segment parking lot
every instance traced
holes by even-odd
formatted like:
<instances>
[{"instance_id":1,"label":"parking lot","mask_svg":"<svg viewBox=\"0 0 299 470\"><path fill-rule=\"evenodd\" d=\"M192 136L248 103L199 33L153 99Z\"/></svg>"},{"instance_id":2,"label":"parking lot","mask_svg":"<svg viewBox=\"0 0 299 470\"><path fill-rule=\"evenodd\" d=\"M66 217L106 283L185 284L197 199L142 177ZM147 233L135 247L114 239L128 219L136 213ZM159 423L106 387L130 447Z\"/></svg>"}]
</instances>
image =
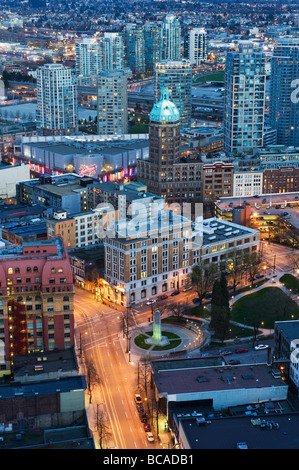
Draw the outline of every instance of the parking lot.
<instances>
[{"instance_id":1,"label":"parking lot","mask_svg":"<svg viewBox=\"0 0 299 470\"><path fill-rule=\"evenodd\" d=\"M222 352L226 353L225 356L228 363L231 361L237 361L241 364L249 364L266 363L268 356L268 349L255 350L253 347L260 344L269 345L271 349L271 357L272 359L274 339L262 339L254 343L254 346L251 340L245 343L240 343L228 346L226 344L222 347L215 348L215 346L205 349L204 353L207 353L211 355L218 354ZM236 353L236 349L247 349L247 352Z\"/></svg>"}]
</instances>

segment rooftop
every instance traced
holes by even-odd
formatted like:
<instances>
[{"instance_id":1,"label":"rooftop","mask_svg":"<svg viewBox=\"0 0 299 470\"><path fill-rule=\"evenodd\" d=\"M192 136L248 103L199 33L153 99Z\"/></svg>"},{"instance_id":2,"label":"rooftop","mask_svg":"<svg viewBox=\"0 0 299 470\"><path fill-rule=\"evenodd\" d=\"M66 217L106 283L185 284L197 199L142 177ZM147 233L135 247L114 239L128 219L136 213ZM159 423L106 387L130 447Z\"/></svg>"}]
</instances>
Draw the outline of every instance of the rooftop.
<instances>
[{"instance_id":1,"label":"rooftop","mask_svg":"<svg viewBox=\"0 0 299 470\"><path fill-rule=\"evenodd\" d=\"M251 422L251 417L243 417L224 419L211 419L207 424L199 426L196 422L196 418L190 419L184 419L181 423L191 449L236 449L237 443L245 441L249 449L298 449L299 445L299 436L298 432L299 424L299 413L290 413L292 414L278 415L265 417L267 420L278 423L279 427L277 430L268 430L262 431L259 426L254 426Z\"/></svg>"},{"instance_id":2,"label":"rooftop","mask_svg":"<svg viewBox=\"0 0 299 470\"><path fill-rule=\"evenodd\" d=\"M299 320L293 320L289 321L276 321L275 324L290 341L299 338Z\"/></svg>"},{"instance_id":3,"label":"rooftop","mask_svg":"<svg viewBox=\"0 0 299 470\"><path fill-rule=\"evenodd\" d=\"M55 394L59 391L60 392L67 392L72 390L76 390L85 389L86 387L85 377L80 375L76 376L68 377L63 377L58 379L52 380L45 380L47 381L19 384L17 383L9 385L0 385L0 399L7 399L22 395L27 397L36 395L37 394L42 395L46 395Z\"/></svg>"},{"instance_id":4,"label":"rooftop","mask_svg":"<svg viewBox=\"0 0 299 470\"><path fill-rule=\"evenodd\" d=\"M242 225L235 224L231 222L220 219L214 217L209 219L204 219L202 223L203 239L203 245L209 245L209 244L227 240L246 235L257 235L259 232L256 230L246 227Z\"/></svg>"},{"instance_id":5,"label":"rooftop","mask_svg":"<svg viewBox=\"0 0 299 470\"><path fill-rule=\"evenodd\" d=\"M197 367L179 370L167 370L158 372L153 374L153 379L156 387L159 394L168 395L178 395L205 392L212 392L234 390L268 387L281 387L288 386L280 379L274 378L270 372L271 367L266 364L253 364L255 365L246 364L246 365L207 367Z\"/></svg>"},{"instance_id":6,"label":"rooftop","mask_svg":"<svg viewBox=\"0 0 299 470\"><path fill-rule=\"evenodd\" d=\"M16 382L23 375L36 376L37 381L41 373L42 374L60 370L63 371L71 371L77 368L77 361L73 349L66 349L64 350L58 350L20 355L14 357L14 378Z\"/></svg>"}]
</instances>

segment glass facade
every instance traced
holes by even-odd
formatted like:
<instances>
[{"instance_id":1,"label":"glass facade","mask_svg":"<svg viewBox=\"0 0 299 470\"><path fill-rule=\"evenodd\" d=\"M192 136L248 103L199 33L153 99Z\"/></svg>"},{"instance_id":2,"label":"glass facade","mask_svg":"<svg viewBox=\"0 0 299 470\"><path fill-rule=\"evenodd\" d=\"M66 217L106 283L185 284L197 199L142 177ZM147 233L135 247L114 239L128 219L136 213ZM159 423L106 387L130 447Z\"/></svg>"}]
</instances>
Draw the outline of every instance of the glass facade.
<instances>
[{"instance_id":1,"label":"glass facade","mask_svg":"<svg viewBox=\"0 0 299 470\"><path fill-rule=\"evenodd\" d=\"M265 65L265 54L254 50L252 44L248 45L240 45L238 52L228 52L226 62L225 85L224 122L224 152L229 153L240 152L260 147L262 147L263 143L265 104L265 88L266 84Z\"/></svg>"},{"instance_id":2,"label":"glass facade","mask_svg":"<svg viewBox=\"0 0 299 470\"><path fill-rule=\"evenodd\" d=\"M155 103L159 100L162 88L167 87L170 93L170 99L178 108L180 115L182 127L188 127L191 123L191 100L192 78L192 69L191 64L187 61L184 60L180 61L162 61L157 63L155 67Z\"/></svg>"},{"instance_id":3,"label":"glass facade","mask_svg":"<svg viewBox=\"0 0 299 470\"><path fill-rule=\"evenodd\" d=\"M276 129L277 133L277 144L289 146L299 146L299 80L299 38L279 38L275 47L271 62L270 106L270 123L272 128Z\"/></svg>"}]
</instances>

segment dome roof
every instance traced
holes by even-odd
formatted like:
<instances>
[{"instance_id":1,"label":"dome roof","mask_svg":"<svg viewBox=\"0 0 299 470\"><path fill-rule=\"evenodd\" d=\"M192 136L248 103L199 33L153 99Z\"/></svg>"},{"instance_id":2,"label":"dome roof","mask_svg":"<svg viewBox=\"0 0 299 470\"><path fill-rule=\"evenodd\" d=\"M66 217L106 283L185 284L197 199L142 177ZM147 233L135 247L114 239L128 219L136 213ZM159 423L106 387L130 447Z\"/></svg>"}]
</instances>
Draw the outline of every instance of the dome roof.
<instances>
[{"instance_id":1,"label":"dome roof","mask_svg":"<svg viewBox=\"0 0 299 470\"><path fill-rule=\"evenodd\" d=\"M150 121L161 122L165 122L169 123L178 121L180 119L180 115L178 109L174 103L169 100L169 91L167 87L163 87L161 90L161 96L159 102L154 105L150 114Z\"/></svg>"}]
</instances>

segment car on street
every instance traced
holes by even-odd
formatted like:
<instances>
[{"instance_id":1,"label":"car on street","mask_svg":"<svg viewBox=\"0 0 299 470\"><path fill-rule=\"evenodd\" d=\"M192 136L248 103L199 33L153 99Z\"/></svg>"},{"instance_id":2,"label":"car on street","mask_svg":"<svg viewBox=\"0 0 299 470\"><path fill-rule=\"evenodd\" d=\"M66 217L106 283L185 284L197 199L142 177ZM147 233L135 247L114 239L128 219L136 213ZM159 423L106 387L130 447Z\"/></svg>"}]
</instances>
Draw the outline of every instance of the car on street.
<instances>
[{"instance_id":1,"label":"car on street","mask_svg":"<svg viewBox=\"0 0 299 470\"><path fill-rule=\"evenodd\" d=\"M154 442L154 437L152 433L151 432L147 432L146 435L148 441L150 442Z\"/></svg>"},{"instance_id":2,"label":"car on street","mask_svg":"<svg viewBox=\"0 0 299 470\"><path fill-rule=\"evenodd\" d=\"M265 345L261 344L260 345L256 345L254 349L257 350L261 350L266 349L270 346L269 345Z\"/></svg>"},{"instance_id":3,"label":"car on street","mask_svg":"<svg viewBox=\"0 0 299 470\"><path fill-rule=\"evenodd\" d=\"M138 406L139 405L143 402L142 401L140 394L135 394L135 402Z\"/></svg>"},{"instance_id":4,"label":"car on street","mask_svg":"<svg viewBox=\"0 0 299 470\"><path fill-rule=\"evenodd\" d=\"M146 304L149 305L150 305L156 302L156 300L155 299L151 299L147 301Z\"/></svg>"},{"instance_id":5,"label":"car on street","mask_svg":"<svg viewBox=\"0 0 299 470\"><path fill-rule=\"evenodd\" d=\"M219 354L222 355L231 355L232 353L232 351L226 350L222 350L224 351L219 351Z\"/></svg>"},{"instance_id":6,"label":"car on street","mask_svg":"<svg viewBox=\"0 0 299 470\"><path fill-rule=\"evenodd\" d=\"M256 274L256 279L260 279L264 278L264 275L262 274Z\"/></svg>"},{"instance_id":7,"label":"car on street","mask_svg":"<svg viewBox=\"0 0 299 470\"><path fill-rule=\"evenodd\" d=\"M171 296L175 296L181 293L179 292L181 291L178 290L174 291L172 294L171 292Z\"/></svg>"},{"instance_id":8,"label":"car on street","mask_svg":"<svg viewBox=\"0 0 299 470\"><path fill-rule=\"evenodd\" d=\"M194 304L200 303L200 299L198 298L193 298L192 301Z\"/></svg>"},{"instance_id":9,"label":"car on street","mask_svg":"<svg viewBox=\"0 0 299 470\"><path fill-rule=\"evenodd\" d=\"M248 349L246 348L237 348L236 350L235 348L235 353L244 353L248 352Z\"/></svg>"},{"instance_id":10,"label":"car on street","mask_svg":"<svg viewBox=\"0 0 299 470\"><path fill-rule=\"evenodd\" d=\"M146 432L150 432L151 430L150 425L148 423L144 423L144 429Z\"/></svg>"},{"instance_id":11,"label":"car on street","mask_svg":"<svg viewBox=\"0 0 299 470\"><path fill-rule=\"evenodd\" d=\"M159 300L164 300L168 298L168 295L164 294L163 294L159 296L158 299Z\"/></svg>"},{"instance_id":12,"label":"car on street","mask_svg":"<svg viewBox=\"0 0 299 470\"><path fill-rule=\"evenodd\" d=\"M192 286L190 286L185 288L184 287L183 292L186 292L192 290Z\"/></svg>"}]
</instances>

